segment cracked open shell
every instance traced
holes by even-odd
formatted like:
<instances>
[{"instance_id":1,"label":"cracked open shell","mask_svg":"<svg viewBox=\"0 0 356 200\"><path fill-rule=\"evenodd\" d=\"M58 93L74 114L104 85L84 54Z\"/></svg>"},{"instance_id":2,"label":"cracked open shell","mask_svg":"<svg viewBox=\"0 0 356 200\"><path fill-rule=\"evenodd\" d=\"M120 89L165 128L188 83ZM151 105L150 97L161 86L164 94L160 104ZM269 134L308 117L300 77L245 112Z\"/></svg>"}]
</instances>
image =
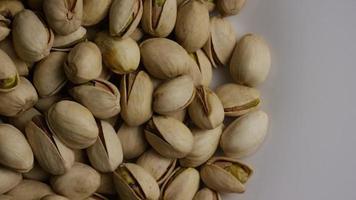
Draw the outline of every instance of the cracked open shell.
<instances>
[{"instance_id":1,"label":"cracked open shell","mask_svg":"<svg viewBox=\"0 0 356 200\"><path fill-rule=\"evenodd\" d=\"M221 15L225 16L234 15L238 14L243 7L244 7L246 0L217 0L217 7Z\"/></svg>"},{"instance_id":2,"label":"cracked open shell","mask_svg":"<svg viewBox=\"0 0 356 200\"><path fill-rule=\"evenodd\" d=\"M19 84L20 80L18 72L16 67L14 63L7 53L6 53L2 50L0 50L0 60L1 64L0 75L0 92L6 92L13 91Z\"/></svg>"},{"instance_id":3,"label":"cracked open shell","mask_svg":"<svg viewBox=\"0 0 356 200\"><path fill-rule=\"evenodd\" d=\"M98 23L106 17L109 11L112 1L113 0L83 0L83 12L82 25L85 26L90 26L94 25Z\"/></svg>"},{"instance_id":4,"label":"cracked open shell","mask_svg":"<svg viewBox=\"0 0 356 200\"><path fill-rule=\"evenodd\" d=\"M17 185L22 181L22 177L21 173L13 171L7 168L0 166L0 181L1 179L0 186L0 194L3 194L7 192L13 188Z\"/></svg>"},{"instance_id":5,"label":"cracked open shell","mask_svg":"<svg viewBox=\"0 0 356 200\"><path fill-rule=\"evenodd\" d=\"M24 9L24 6L22 2L18 0L2 0L4 1L0 1L0 41L4 40L10 33L11 31L11 22L16 14Z\"/></svg>"},{"instance_id":6,"label":"cracked open shell","mask_svg":"<svg viewBox=\"0 0 356 200\"><path fill-rule=\"evenodd\" d=\"M194 82L195 86L203 85L205 86L209 86L212 80L213 73L212 70L212 66L208 58L203 51L199 49L195 52L190 54L193 60L196 64L196 65L193 64L189 73L189 74L192 78Z\"/></svg>"},{"instance_id":7,"label":"cracked open shell","mask_svg":"<svg viewBox=\"0 0 356 200\"><path fill-rule=\"evenodd\" d=\"M196 194L193 200L222 200L222 199L219 193L216 192L208 188L204 188L200 190L196 193Z\"/></svg>"},{"instance_id":8,"label":"cracked open shell","mask_svg":"<svg viewBox=\"0 0 356 200\"><path fill-rule=\"evenodd\" d=\"M14 188L7 193L7 195L11 196L14 200L25 200L29 199L33 200L36 199L40 199L45 196L50 194L54 194L53 189L52 191L51 187L44 183L37 181L24 179Z\"/></svg>"},{"instance_id":9,"label":"cracked open shell","mask_svg":"<svg viewBox=\"0 0 356 200\"><path fill-rule=\"evenodd\" d=\"M142 126L128 126L127 124L123 123L119 128L117 132L117 136L120 140L122 144L122 148L124 157L126 160L130 160L138 157L143 153L144 153L148 145L145 138L144 131Z\"/></svg>"}]
</instances>

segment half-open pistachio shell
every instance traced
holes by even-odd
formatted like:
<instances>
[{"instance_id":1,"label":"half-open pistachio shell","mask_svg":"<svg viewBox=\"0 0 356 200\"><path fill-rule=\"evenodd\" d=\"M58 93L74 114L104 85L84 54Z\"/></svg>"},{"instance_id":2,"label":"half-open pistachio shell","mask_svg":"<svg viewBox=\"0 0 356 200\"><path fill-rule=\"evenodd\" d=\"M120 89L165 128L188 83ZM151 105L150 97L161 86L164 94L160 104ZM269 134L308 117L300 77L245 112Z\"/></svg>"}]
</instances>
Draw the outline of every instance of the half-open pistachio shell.
<instances>
[{"instance_id":1,"label":"half-open pistachio shell","mask_svg":"<svg viewBox=\"0 0 356 200\"><path fill-rule=\"evenodd\" d=\"M212 66L208 58L203 51L199 49L199 50L195 52L190 54L190 55L195 63L196 63L196 65L192 65L191 69L189 73L189 74L192 78L194 82L195 86L203 85L205 86L209 86L212 80L213 73L212 70Z\"/></svg>"},{"instance_id":2,"label":"half-open pistachio shell","mask_svg":"<svg viewBox=\"0 0 356 200\"><path fill-rule=\"evenodd\" d=\"M101 1L95 0L83 0L83 12L82 25L85 26L90 26L94 25L98 23L106 17L109 11L112 1L113 0L99 0Z\"/></svg>"},{"instance_id":3,"label":"half-open pistachio shell","mask_svg":"<svg viewBox=\"0 0 356 200\"><path fill-rule=\"evenodd\" d=\"M22 132L26 131L25 130L26 125L31 121L33 117L37 115L41 115L41 113L37 110L34 108L30 108L30 109L26 111L20 115L15 117L9 117L8 119L8 123L12 124L14 126Z\"/></svg>"},{"instance_id":4,"label":"half-open pistachio shell","mask_svg":"<svg viewBox=\"0 0 356 200\"><path fill-rule=\"evenodd\" d=\"M11 58L9 57L7 53L6 53L2 50L0 50L0 60L1 64L0 73L0 92L8 92L14 90L19 84L19 75L15 65Z\"/></svg>"},{"instance_id":5,"label":"half-open pistachio shell","mask_svg":"<svg viewBox=\"0 0 356 200\"><path fill-rule=\"evenodd\" d=\"M1 179L0 186L0 194L3 194L7 192L13 188L17 185L22 181L22 177L21 173L16 172L1 166L0 167L0 181Z\"/></svg>"},{"instance_id":6,"label":"half-open pistachio shell","mask_svg":"<svg viewBox=\"0 0 356 200\"><path fill-rule=\"evenodd\" d=\"M223 105L226 117L227 116L231 116L235 117L240 116L257 109L259 106L261 101L260 98L260 94L258 90L254 88L248 87L241 85L229 83L230 84L225 84L220 86L216 89L216 93L220 99Z\"/></svg>"},{"instance_id":7,"label":"half-open pistachio shell","mask_svg":"<svg viewBox=\"0 0 356 200\"><path fill-rule=\"evenodd\" d=\"M125 163L120 165L116 171L115 171L113 176L116 189L121 199L130 200L143 200L147 199L154 200L158 200L160 195L160 190L158 185L155 179L144 169L138 165L130 163Z\"/></svg>"},{"instance_id":8,"label":"half-open pistachio shell","mask_svg":"<svg viewBox=\"0 0 356 200\"><path fill-rule=\"evenodd\" d=\"M84 27L80 27L75 31L67 35L60 35L56 34L54 37L54 41L53 45L52 50L63 51L70 51L72 47L76 45L76 44L85 40L87 31Z\"/></svg>"},{"instance_id":9,"label":"half-open pistachio shell","mask_svg":"<svg viewBox=\"0 0 356 200\"><path fill-rule=\"evenodd\" d=\"M3 40L10 34L11 30L11 22L16 14L24 9L24 6L22 2L17 0L11 0L13 1L7 0L2 0L4 1L0 1L0 41Z\"/></svg>"},{"instance_id":10,"label":"half-open pistachio shell","mask_svg":"<svg viewBox=\"0 0 356 200\"><path fill-rule=\"evenodd\" d=\"M128 126L127 124L123 123L119 128L117 132L117 135L120 140L122 144L122 148L124 157L127 160L133 159L138 157L143 153L144 153L148 145L147 144L142 126Z\"/></svg>"},{"instance_id":11,"label":"half-open pistachio shell","mask_svg":"<svg viewBox=\"0 0 356 200\"><path fill-rule=\"evenodd\" d=\"M200 190L196 193L196 194L193 200L222 200L222 199L219 193L216 192L208 188L204 188Z\"/></svg>"},{"instance_id":12,"label":"half-open pistachio shell","mask_svg":"<svg viewBox=\"0 0 356 200\"><path fill-rule=\"evenodd\" d=\"M69 200L69 199L63 196L52 194L51 195L47 195L41 198L40 200Z\"/></svg>"},{"instance_id":13,"label":"half-open pistachio shell","mask_svg":"<svg viewBox=\"0 0 356 200\"><path fill-rule=\"evenodd\" d=\"M14 200L31 200L40 199L45 196L50 194L54 194L54 193L51 188L46 184L38 181L30 180L21 180L23 181L14 188L7 193L7 195L11 196Z\"/></svg>"},{"instance_id":14,"label":"half-open pistachio shell","mask_svg":"<svg viewBox=\"0 0 356 200\"><path fill-rule=\"evenodd\" d=\"M226 193L243 193L245 190L245 184L251 176L253 172L252 168L245 164L238 161L238 160L222 157L216 157L209 160L201 169L200 174L203 181L208 187L216 191Z\"/></svg>"}]
</instances>

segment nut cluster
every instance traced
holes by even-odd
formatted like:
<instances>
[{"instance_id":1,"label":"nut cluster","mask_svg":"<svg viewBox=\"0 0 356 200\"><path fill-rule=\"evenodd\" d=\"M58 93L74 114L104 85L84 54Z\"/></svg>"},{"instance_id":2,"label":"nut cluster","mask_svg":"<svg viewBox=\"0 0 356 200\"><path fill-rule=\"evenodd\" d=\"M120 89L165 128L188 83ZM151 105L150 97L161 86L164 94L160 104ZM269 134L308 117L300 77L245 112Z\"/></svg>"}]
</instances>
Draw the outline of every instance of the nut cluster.
<instances>
[{"instance_id":1,"label":"nut cluster","mask_svg":"<svg viewBox=\"0 0 356 200\"><path fill-rule=\"evenodd\" d=\"M233 27L225 17L237 14L245 4L244 0L9 0L1 0L0 6L0 200L106 200L110 199L137 200L221 200L220 193L243 193L253 172L252 168L240 160L253 154L263 143L268 129L268 115L259 109L261 102L260 92L255 87L264 82L269 72L271 61L270 49L262 38L254 34L247 34L238 40ZM213 89L209 88L216 67L228 67L232 81Z\"/></svg>"}]
</instances>

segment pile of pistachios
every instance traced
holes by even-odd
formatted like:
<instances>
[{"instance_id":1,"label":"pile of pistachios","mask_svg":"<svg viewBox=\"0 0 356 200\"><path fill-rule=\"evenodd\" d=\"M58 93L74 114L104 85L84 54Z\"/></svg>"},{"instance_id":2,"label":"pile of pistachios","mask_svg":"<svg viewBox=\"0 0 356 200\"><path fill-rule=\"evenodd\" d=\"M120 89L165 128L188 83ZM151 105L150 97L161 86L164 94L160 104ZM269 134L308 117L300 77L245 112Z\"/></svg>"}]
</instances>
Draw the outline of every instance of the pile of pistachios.
<instances>
[{"instance_id":1,"label":"pile of pistachios","mask_svg":"<svg viewBox=\"0 0 356 200\"><path fill-rule=\"evenodd\" d=\"M221 193L243 193L247 183L253 173L252 167L240 160L255 153L264 141L268 127L268 115L259 109L261 103L260 92L255 87L264 82L269 72L271 61L270 50L263 38L255 34L247 34L239 39L227 16L238 14L245 4L245 0L23 0L0 0L0 120L0 200L112 200L221 200ZM214 68L228 67L232 81L213 89L208 87L213 80Z\"/></svg>"}]
</instances>

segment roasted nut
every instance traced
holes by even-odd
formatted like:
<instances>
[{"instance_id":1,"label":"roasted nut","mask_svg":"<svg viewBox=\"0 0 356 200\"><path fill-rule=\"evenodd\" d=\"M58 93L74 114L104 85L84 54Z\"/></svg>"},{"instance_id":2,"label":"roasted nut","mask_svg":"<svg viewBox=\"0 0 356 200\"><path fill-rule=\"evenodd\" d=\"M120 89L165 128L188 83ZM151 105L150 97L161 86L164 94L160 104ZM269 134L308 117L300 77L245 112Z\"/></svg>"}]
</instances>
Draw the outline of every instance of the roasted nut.
<instances>
[{"instance_id":1,"label":"roasted nut","mask_svg":"<svg viewBox=\"0 0 356 200\"><path fill-rule=\"evenodd\" d=\"M124 123L118 128L117 135L120 140L122 144L122 148L124 157L126 160L130 160L138 157L143 153L144 153L148 145L147 144L144 134L143 127L139 126L135 126L133 127L129 126Z\"/></svg>"},{"instance_id":2,"label":"roasted nut","mask_svg":"<svg viewBox=\"0 0 356 200\"><path fill-rule=\"evenodd\" d=\"M19 76L18 72L14 63L8 55L4 51L0 50L0 60L2 64L1 66L0 73L0 92L6 92L13 91L19 84Z\"/></svg>"},{"instance_id":3,"label":"roasted nut","mask_svg":"<svg viewBox=\"0 0 356 200\"><path fill-rule=\"evenodd\" d=\"M37 110L34 108L30 108L30 109L26 111L20 115L15 117L9 117L8 119L8 123L12 124L14 126L22 132L26 131L25 130L26 125L31 121L33 117L37 115L41 115L41 113Z\"/></svg>"}]
</instances>

